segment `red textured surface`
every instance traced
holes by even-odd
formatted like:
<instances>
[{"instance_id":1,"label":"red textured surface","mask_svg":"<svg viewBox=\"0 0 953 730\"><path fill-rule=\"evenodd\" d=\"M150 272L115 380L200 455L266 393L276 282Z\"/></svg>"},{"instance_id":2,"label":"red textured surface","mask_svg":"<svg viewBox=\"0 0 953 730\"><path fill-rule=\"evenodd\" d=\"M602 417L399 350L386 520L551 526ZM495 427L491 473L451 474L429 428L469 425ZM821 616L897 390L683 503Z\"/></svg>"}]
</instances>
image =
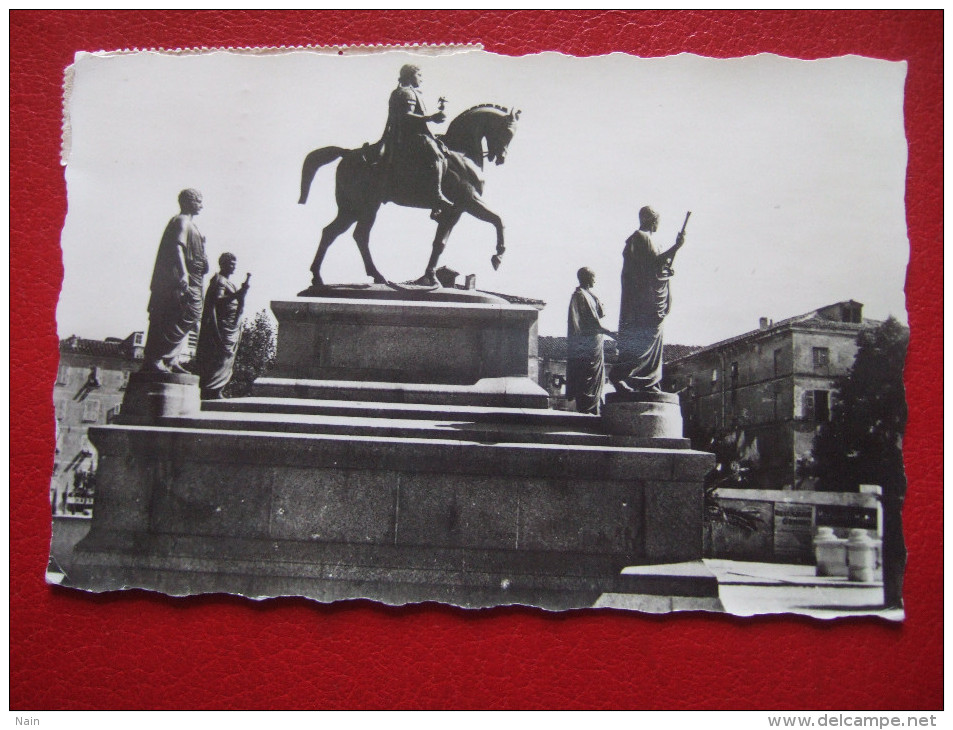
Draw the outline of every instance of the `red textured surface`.
<instances>
[{"instance_id":1,"label":"red textured surface","mask_svg":"<svg viewBox=\"0 0 953 730\"><path fill-rule=\"evenodd\" d=\"M11 11L11 503L10 702L12 709L495 708L762 709L936 709L942 706L942 12L555 12L124 12ZM162 47L479 42L489 50L514 55L552 49L583 56L621 50L646 57L686 52L723 57L768 52L807 59L852 53L908 62L905 113L910 153L907 183L907 212L912 252L907 284L911 339L906 376L910 415L904 455L910 484L904 522L910 557L905 593L908 620L901 626L867 618L826 623L801 618L738 619L726 616L682 615L664 618L590 611L556 616L519 608L468 613L439 606L389 609L361 601L324 607L301 600L250 601L221 597L176 600L139 592L93 598L44 585L50 527L47 496L53 446L52 386L57 366L55 309L62 273L58 241L66 210L64 176L58 161L62 72L78 50Z\"/></svg>"}]
</instances>

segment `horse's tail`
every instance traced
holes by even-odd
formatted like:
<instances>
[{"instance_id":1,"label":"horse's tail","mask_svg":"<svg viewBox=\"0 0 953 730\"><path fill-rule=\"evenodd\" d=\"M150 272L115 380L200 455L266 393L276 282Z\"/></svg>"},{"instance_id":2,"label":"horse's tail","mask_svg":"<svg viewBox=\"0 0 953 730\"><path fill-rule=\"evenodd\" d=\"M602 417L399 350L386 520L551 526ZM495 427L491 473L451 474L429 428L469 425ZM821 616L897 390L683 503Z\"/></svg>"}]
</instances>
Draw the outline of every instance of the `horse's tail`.
<instances>
[{"instance_id":1,"label":"horse's tail","mask_svg":"<svg viewBox=\"0 0 953 730\"><path fill-rule=\"evenodd\" d=\"M333 146L329 146L312 151L306 156L302 167L301 178L301 188L299 204L305 204L307 201L312 181L317 172L321 167L338 159L348 151L347 149Z\"/></svg>"}]
</instances>

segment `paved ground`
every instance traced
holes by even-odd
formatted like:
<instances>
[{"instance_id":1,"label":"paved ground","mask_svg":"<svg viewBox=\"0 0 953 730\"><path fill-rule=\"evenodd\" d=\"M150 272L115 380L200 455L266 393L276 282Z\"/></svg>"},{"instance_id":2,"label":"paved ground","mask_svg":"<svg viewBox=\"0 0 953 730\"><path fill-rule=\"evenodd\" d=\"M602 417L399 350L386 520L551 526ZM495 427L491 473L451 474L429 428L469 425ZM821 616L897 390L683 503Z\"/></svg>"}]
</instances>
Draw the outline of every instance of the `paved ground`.
<instances>
[{"instance_id":1,"label":"paved ground","mask_svg":"<svg viewBox=\"0 0 953 730\"><path fill-rule=\"evenodd\" d=\"M840 578L817 577L814 566L707 559L703 562L718 580L721 604L726 612L742 616L784 613L802 614L820 618L834 618L840 616L876 615L891 620L902 620L903 612L899 610L886 610L882 607L883 595L883 582L859 583ZM596 606L660 613L676 610L715 610L708 600L655 596L616 594L603 594Z\"/></svg>"},{"instance_id":2,"label":"paved ground","mask_svg":"<svg viewBox=\"0 0 953 730\"><path fill-rule=\"evenodd\" d=\"M813 566L748 562L711 559L703 561L718 578L720 597L726 611L738 615L751 615L782 612L804 614L822 618L831 618L841 615L877 615L893 620L902 620L902 610L886 610L882 607L883 595L883 582L865 583L852 582L839 578L817 577Z\"/></svg>"}]
</instances>

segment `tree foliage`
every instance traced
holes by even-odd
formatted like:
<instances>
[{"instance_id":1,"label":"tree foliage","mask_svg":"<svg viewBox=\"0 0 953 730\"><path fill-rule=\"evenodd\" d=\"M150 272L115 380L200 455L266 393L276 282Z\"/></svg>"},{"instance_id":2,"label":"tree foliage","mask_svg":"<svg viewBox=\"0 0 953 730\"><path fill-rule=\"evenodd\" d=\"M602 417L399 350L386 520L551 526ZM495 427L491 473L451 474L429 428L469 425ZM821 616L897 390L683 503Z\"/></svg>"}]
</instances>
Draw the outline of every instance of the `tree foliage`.
<instances>
[{"instance_id":1,"label":"tree foliage","mask_svg":"<svg viewBox=\"0 0 953 730\"><path fill-rule=\"evenodd\" d=\"M276 353L277 327L267 310L261 309L252 320L246 320L243 324L242 336L235 359L232 378L223 393L228 397L241 397L250 394L253 381L267 372L273 363Z\"/></svg>"},{"instance_id":2,"label":"tree foliage","mask_svg":"<svg viewBox=\"0 0 953 730\"><path fill-rule=\"evenodd\" d=\"M905 487L901 445L907 414L903 382L903 370L909 335L907 328L891 317L876 328L863 330L858 337L858 349L854 364L846 376L840 377L835 385L836 394L829 423L823 424L815 439L813 451L813 469L819 481L819 489L834 491L857 491L859 484L877 484L899 496Z\"/></svg>"},{"instance_id":3,"label":"tree foliage","mask_svg":"<svg viewBox=\"0 0 953 730\"><path fill-rule=\"evenodd\" d=\"M760 517L747 511L726 505L719 500L717 490L721 488L743 489L757 487L760 464L756 452L747 447L742 433L736 430L710 429L690 425L686 430L686 434L691 440L693 449L712 452L715 456L715 465L704 478L705 519L709 527L716 523L726 524L748 533L756 531L763 523Z\"/></svg>"}]
</instances>

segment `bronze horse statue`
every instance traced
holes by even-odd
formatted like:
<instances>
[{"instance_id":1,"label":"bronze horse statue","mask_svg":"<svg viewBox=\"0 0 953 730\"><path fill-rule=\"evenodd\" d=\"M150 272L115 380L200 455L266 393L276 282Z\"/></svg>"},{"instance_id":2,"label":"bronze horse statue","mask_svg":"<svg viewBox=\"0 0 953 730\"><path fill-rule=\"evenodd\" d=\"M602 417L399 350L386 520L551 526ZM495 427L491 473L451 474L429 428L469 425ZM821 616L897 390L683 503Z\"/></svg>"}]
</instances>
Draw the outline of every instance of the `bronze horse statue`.
<instances>
[{"instance_id":1,"label":"bronze horse statue","mask_svg":"<svg viewBox=\"0 0 953 730\"><path fill-rule=\"evenodd\" d=\"M372 277L375 283L389 283L375 266L369 248L370 232L381 204L390 201L406 207L431 208L431 197L418 183L412 160L394 159L393 151L385 151L384 158L375 162L371 145L358 149L326 147L315 150L307 155L302 167L300 204L306 203L313 178L322 166L340 159L336 174L337 217L323 229L318 249L312 265L312 287L323 286L320 270L329 247L338 237L356 223L353 235L361 254L367 275ZM481 175L484 157L500 166L504 161L521 111L484 103L464 111L451 122L445 134L437 137L448 152L442 187L445 197L453 203L436 217L437 225L431 256L424 274L415 284L437 286L436 267L450 233L464 212L493 225L496 230L496 252L491 259L494 269L498 268L505 250L503 224L499 216L485 206L481 199L484 182Z\"/></svg>"}]
</instances>

